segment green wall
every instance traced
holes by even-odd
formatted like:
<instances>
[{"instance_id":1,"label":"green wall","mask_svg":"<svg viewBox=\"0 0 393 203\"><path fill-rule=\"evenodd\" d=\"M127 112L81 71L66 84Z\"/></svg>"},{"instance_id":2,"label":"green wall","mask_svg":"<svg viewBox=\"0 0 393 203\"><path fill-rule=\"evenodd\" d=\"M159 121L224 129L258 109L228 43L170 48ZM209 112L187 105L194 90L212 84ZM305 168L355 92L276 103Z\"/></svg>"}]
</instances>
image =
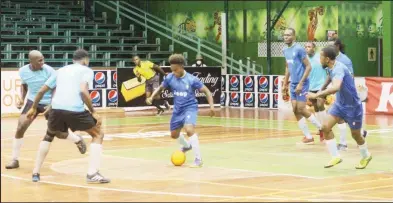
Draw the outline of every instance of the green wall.
<instances>
[{"instance_id":1,"label":"green wall","mask_svg":"<svg viewBox=\"0 0 393 203\"><path fill-rule=\"evenodd\" d=\"M339 36L346 45L346 53L353 61L356 76L377 76L378 72L377 67L377 62L369 62L367 55L368 47L377 47L378 38L381 34L377 28L377 9L381 10L381 1L350 1L346 2L330 1L316 1L312 2L294 1L289 4L287 11L293 10L300 16L307 16L307 7L315 7L323 5L326 8L332 8L336 7L336 13L330 15L336 15L338 27ZM229 20L228 47L230 51L234 53L235 58L245 60L248 56L258 64L264 67L264 72L267 73L266 58L258 57L257 48L257 43L264 40L263 33L259 33L266 27L265 15L261 14L261 9L266 9L266 2L250 1L228 1L229 11ZM174 14L184 15L201 17L200 13L205 13L205 24L212 25L215 11L224 12L224 1L142 1L131 1L136 5L152 14L157 16L171 23L174 19ZM285 69L285 62L283 57L272 57L272 74L283 74ZM190 51L179 45L175 45L175 52L181 53L187 51L189 55L189 63L193 63L193 59L196 53ZM272 12L279 12L285 3L285 1L272 1ZM214 41L217 31L213 30L207 34L200 30L199 32L205 34L207 40ZM171 42L161 36L162 49L166 49ZM301 32L307 29L306 23L302 22L299 28ZM213 65L220 65L208 60L206 64ZM258 15L261 20L254 22L256 18L252 15ZM150 32L148 37L155 38L154 33ZM327 21L326 26L332 26L331 21ZM324 24L321 16L320 24ZM125 26L128 28L129 21ZM245 12L246 19L243 18ZM329 12L331 9L325 9ZM221 44L220 40L217 44Z\"/></svg>"}]
</instances>

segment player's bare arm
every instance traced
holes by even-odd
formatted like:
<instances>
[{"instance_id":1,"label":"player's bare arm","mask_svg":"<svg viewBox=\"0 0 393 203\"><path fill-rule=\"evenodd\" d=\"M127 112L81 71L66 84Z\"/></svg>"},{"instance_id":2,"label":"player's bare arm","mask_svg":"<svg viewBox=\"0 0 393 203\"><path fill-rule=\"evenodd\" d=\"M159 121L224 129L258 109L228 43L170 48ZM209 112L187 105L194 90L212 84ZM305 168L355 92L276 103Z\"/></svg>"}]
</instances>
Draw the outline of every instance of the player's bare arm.
<instances>
[{"instance_id":1,"label":"player's bare arm","mask_svg":"<svg viewBox=\"0 0 393 203\"><path fill-rule=\"evenodd\" d=\"M311 65L307 57L306 56L303 60L303 63L305 67L305 71L295 90L297 94L300 94L302 90L304 81L307 79L311 70Z\"/></svg>"},{"instance_id":2,"label":"player's bare arm","mask_svg":"<svg viewBox=\"0 0 393 203\"><path fill-rule=\"evenodd\" d=\"M329 74L328 74L326 79L325 82L321 88L321 91L325 90L330 83L331 83L331 79Z\"/></svg>"},{"instance_id":3,"label":"player's bare arm","mask_svg":"<svg viewBox=\"0 0 393 203\"><path fill-rule=\"evenodd\" d=\"M318 97L323 97L328 95L333 94L340 90L342 82L342 80L340 79L336 79L332 81L332 86L329 88L319 92L315 94L311 93L308 93L308 97L311 99L316 99Z\"/></svg>"},{"instance_id":4,"label":"player's bare arm","mask_svg":"<svg viewBox=\"0 0 393 203\"><path fill-rule=\"evenodd\" d=\"M155 96L161 93L165 88L161 85L160 84L159 88L156 89L149 98L146 98L146 103L149 105L151 105L153 100L153 98L157 97Z\"/></svg>"},{"instance_id":5,"label":"player's bare arm","mask_svg":"<svg viewBox=\"0 0 393 203\"><path fill-rule=\"evenodd\" d=\"M49 86L45 85L43 85L39 91L34 99L32 107L29 110L26 115L27 115L27 118L32 119L36 113L38 105L45 93L51 89Z\"/></svg>"},{"instance_id":6,"label":"player's bare arm","mask_svg":"<svg viewBox=\"0 0 393 203\"><path fill-rule=\"evenodd\" d=\"M214 116L215 112L214 114L214 103L212 95L210 90L204 85L201 89L198 90L203 93L204 93L208 102L210 106L210 112L209 114L211 117Z\"/></svg>"},{"instance_id":7,"label":"player's bare arm","mask_svg":"<svg viewBox=\"0 0 393 203\"><path fill-rule=\"evenodd\" d=\"M81 92L81 97L83 101L92 115L97 121L97 126L100 126L101 124L101 119L99 115L98 115L93 107L92 103L88 89L88 83L86 82L84 82L80 84Z\"/></svg>"},{"instance_id":8,"label":"player's bare arm","mask_svg":"<svg viewBox=\"0 0 393 203\"><path fill-rule=\"evenodd\" d=\"M24 101L28 91L28 87L27 84L22 84L20 94L21 96L21 100L17 100L16 105L17 108L20 109L21 109L24 103Z\"/></svg>"},{"instance_id":9,"label":"player's bare arm","mask_svg":"<svg viewBox=\"0 0 393 203\"><path fill-rule=\"evenodd\" d=\"M283 85L282 90L283 95L285 95L288 90L288 82L290 74L288 69L288 65L286 62L286 66L284 80L282 81L284 81Z\"/></svg>"},{"instance_id":10,"label":"player's bare arm","mask_svg":"<svg viewBox=\"0 0 393 203\"><path fill-rule=\"evenodd\" d=\"M164 76L168 74L169 73L165 73L160 66L159 66L155 64L154 63L153 68L156 72L158 72L163 75L164 75Z\"/></svg>"}]
</instances>

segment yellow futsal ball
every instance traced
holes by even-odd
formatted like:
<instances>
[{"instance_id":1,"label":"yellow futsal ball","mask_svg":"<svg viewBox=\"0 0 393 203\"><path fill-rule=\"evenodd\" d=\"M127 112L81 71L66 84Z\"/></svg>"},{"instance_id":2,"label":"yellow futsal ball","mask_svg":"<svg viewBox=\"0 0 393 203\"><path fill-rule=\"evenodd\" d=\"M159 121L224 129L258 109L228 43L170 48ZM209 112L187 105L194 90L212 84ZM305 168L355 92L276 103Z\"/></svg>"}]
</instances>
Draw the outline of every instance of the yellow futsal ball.
<instances>
[{"instance_id":1,"label":"yellow futsal ball","mask_svg":"<svg viewBox=\"0 0 393 203\"><path fill-rule=\"evenodd\" d=\"M184 163L186 159L185 153L179 150L180 151L176 151L172 154L171 158L171 162L176 166L181 166L183 163L184 165Z\"/></svg>"}]
</instances>

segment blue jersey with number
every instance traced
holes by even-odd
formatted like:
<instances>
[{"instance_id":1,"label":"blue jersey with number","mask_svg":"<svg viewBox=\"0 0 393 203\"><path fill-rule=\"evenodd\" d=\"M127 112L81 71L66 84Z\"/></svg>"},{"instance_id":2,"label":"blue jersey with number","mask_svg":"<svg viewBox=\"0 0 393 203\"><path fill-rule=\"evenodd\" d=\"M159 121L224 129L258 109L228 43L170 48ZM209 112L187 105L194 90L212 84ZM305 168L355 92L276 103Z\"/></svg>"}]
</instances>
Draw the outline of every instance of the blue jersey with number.
<instances>
[{"instance_id":1,"label":"blue jersey with number","mask_svg":"<svg viewBox=\"0 0 393 203\"><path fill-rule=\"evenodd\" d=\"M303 61L307 56L305 49L300 44L296 43L295 43L290 47L286 47L283 51L286 61L290 75L291 83L297 84L300 81L304 74L305 70L306 67L304 66ZM309 79L307 78L304 82L304 83L308 83Z\"/></svg>"},{"instance_id":2,"label":"blue jersey with number","mask_svg":"<svg viewBox=\"0 0 393 203\"><path fill-rule=\"evenodd\" d=\"M186 72L187 73L183 76L184 77L178 78L173 74L171 73L166 76L162 84L164 88L168 88L171 89L174 96L174 112L182 111L185 109L189 108L193 108L197 109L198 105L198 102L196 98L195 91L200 89L203 87L203 83L196 77Z\"/></svg>"},{"instance_id":3,"label":"blue jersey with number","mask_svg":"<svg viewBox=\"0 0 393 203\"><path fill-rule=\"evenodd\" d=\"M342 82L341 86L339 90L336 94L336 99L335 103L340 106L343 107L352 107L356 106L361 105L361 102L358 96L354 80L348 68L342 63L336 60L334 67L331 69L328 68L329 74L332 80L332 81L337 80L341 80Z\"/></svg>"}]
</instances>

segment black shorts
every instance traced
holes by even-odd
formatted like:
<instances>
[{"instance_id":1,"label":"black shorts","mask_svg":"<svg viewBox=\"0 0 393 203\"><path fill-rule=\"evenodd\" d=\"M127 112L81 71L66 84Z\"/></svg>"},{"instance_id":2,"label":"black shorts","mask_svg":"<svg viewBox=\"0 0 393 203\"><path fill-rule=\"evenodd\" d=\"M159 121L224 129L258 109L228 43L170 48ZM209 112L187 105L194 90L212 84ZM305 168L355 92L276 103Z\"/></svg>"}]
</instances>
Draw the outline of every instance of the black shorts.
<instances>
[{"instance_id":1,"label":"black shorts","mask_svg":"<svg viewBox=\"0 0 393 203\"><path fill-rule=\"evenodd\" d=\"M23 109L21 115L25 114L29 111L33 104L33 101L29 100L27 100L26 104ZM39 104L37 108L37 111L35 115L34 116L35 119L39 113L41 113L45 112L46 108L49 105ZM48 119L48 115L49 114L45 115L45 118Z\"/></svg>"},{"instance_id":2,"label":"black shorts","mask_svg":"<svg viewBox=\"0 0 393 203\"><path fill-rule=\"evenodd\" d=\"M308 91L315 94L320 90L316 90L314 91ZM315 102L314 101L316 102L316 99L310 99L311 102ZM326 100L326 96L322 97L318 97L321 98L325 100Z\"/></svg>"},{"instance_id":3,"label":"black shorts","mask_svg":"<svg viewBox=\"0 0 393 203\"><path fill-rule=\"evenodd\" d=\"M66 110L53 109L49 112L48 125L48 129L52 131L56 131L67 132L69 127L73 132L76 131L85 131L92 128L96 125L97 121L92 115L89 111L79 112L68 111Z\"/></svg>"}]
</instances>

